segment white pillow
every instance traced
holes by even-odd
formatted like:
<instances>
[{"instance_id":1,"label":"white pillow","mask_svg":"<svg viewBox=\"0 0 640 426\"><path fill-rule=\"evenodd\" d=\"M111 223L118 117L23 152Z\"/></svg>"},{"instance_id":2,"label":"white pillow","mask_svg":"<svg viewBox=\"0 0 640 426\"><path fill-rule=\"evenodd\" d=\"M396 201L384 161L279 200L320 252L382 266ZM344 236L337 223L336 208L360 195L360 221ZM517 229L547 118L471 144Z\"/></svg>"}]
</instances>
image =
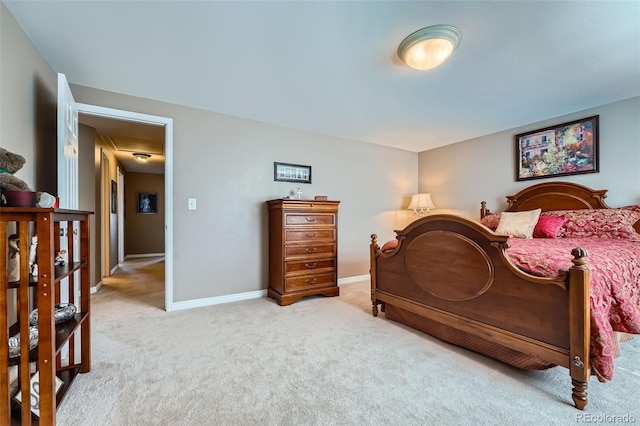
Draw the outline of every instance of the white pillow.
<instances>
[{"instance_id":1,"label":"white pillow","mask_svg":"<svg viewBox=\"0 0 640 426\"><path fill-rule=\"evenodd\" d=\"M535 210L519 212L502 212L498 226L495 232L499 234L505 234L520 238L532 238L533 232L541 213L541 208Z\"/></svg>"}]
</instances>

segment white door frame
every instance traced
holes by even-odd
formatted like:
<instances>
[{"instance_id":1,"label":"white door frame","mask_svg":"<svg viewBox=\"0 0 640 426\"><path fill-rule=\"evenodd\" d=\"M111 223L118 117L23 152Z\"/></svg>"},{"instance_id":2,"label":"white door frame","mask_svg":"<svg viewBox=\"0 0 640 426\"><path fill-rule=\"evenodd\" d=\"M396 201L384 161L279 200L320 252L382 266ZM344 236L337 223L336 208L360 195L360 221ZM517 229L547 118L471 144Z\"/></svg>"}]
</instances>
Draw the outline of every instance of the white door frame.
<instances>
[{"instance_id":1,"label":"white door frame","mask_svg":"<svg viewBox=\"0 0 640 426\"><path fill-rule=\"evenodd\" d=\"M110 199L110 161L103 148L100 148L100 198L102 208L100 213L101 227L100 232L101 238L96 241L101 241L100 250L101 248L101 273L100 278L102 279L111 275L110 256L110 218L111 214Z\"/></svg>"},{"instance_id":2,"label":"white door frame","mask_svg":"<svg viewBox=\"0 0 640 426\"><path fill-rule=\"evenodd\" d=\"M123 212L124 204L124 172L118 165L117 170L117 212L118 234L118 265L122 264L124 260L124 210Z\"/></svg>"},{"instance_id":3,"label":"white door frame","mask_svg":"<svg viewBox=\"0 0 640 426\"><path fill-rule=\"evenodd\" d=\"M173 119L169 118L110 108L80 103L77 103L79 113L95 116L162 126L165 128L165 231L165 311L173 311Z\"/></svg>"}]
</instances>

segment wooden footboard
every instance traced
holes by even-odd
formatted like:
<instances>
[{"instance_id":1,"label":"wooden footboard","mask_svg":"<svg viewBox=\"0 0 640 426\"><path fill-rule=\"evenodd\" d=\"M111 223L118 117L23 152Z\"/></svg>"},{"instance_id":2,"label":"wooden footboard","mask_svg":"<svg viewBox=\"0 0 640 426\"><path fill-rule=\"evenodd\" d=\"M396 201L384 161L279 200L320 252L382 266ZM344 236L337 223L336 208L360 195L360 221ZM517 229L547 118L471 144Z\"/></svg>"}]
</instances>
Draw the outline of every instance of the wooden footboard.
<instances>
[{"instance_id":1,"label":"wooden footboard","mask_svg":"<svg viewBox=\"0 0 640 426\"><path fill-rule=\"evenodd\" d=\"M374 317L378 315L378 305L388 304L506 347L570 369L573 386L573 400L577 408L582 409L587 405L587 384L590 376L589 353L590 320L589 297L590 272L586 266L587 252L578 248L573 250L573 266L555 278L545 278L529 275L512 264L505 252L508 247L508 237L496 234L479 224L457 216L437 214L419 219L397 233L398 245L392 252L382 253L374 233L370 247L371 261L371 293Z\"/></svg>"}]
</instances>

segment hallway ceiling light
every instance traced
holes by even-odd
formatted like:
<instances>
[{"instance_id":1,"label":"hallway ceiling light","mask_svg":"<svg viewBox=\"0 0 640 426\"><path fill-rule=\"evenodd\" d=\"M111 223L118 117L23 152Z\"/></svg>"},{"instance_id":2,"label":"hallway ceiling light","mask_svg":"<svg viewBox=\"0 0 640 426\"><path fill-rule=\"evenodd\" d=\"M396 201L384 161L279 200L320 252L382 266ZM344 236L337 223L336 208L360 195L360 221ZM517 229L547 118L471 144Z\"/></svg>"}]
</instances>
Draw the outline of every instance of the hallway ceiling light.
<instances>
[{"instance_id":1,"label":"hallway ceiling light","mask_svg":"<svg viewBox=\"0 0 640 426\"><path fill-rule=\"evenodd\" d=\"M410 67L419 70L426 70L434 68L446 61L453 52L459 46L462 36L461 31L454 26L441 24L427 27L414 32L404 39L399 46L397 51L398 57L402 60Z\"/></svg>"},{"instance_id":2,"label":"hallway ceiling light","mask_svg":"<svg viewBox=\"0 0 640 426\"><path fill-rule=\"evenodd\" d=\"M134 158L139 162L143 163L147 161L151 156L150 154L142 153L133 153Z\"/></svg>"}]
</instances>

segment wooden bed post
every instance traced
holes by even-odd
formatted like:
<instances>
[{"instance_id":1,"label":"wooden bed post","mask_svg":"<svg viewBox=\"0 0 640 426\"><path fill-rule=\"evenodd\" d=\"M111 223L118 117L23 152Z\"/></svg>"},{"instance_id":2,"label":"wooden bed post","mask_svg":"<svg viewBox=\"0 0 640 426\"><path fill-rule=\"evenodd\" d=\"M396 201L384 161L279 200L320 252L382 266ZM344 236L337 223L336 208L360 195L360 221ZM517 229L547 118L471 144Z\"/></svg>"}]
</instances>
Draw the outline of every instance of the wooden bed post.
<instances>
[{"instance_id":1,"label":"wooden bed post","mask_svg":"<svg viewBox=\"0 0 640 426\"><path fill-rule=\"evenodd\" d=\"M370 269L371 289L372 311L373 316L377 318L378 312L378 304L375 293L377 276L376 271L376 253L379 249L379 246L377 242L377 234L371 234L370 255Z\"/></svg>"},{"instance_id":2,"label":"wooden bed post","mask_svg":"<svg viewBox=\"0 0 640 426\"><path fill-rule=\"evenodd\" d=\"M490 210L486 208L486 201L481 201L480 218L481 219L490 214L491 214L491 212Z\"/></svg>"},{"instance_id":3,"label":"wooden bed post","mask_svg":"<svg viewBox=\"0 0 640 426\"><path fill-rule=\"evenodd\" d=\"M571 253L574 257L572 266L569 271L569 280L570 284L569 291L569 314L570 346L569 351L570 373L573 385L572 398L577 409L584 410L588 402L587 395L588 381L591 375L590 358L590 290L590 271L586 266L588 254L586 250L579 248L574 248Z\"/></svg>"}]
</instances>

